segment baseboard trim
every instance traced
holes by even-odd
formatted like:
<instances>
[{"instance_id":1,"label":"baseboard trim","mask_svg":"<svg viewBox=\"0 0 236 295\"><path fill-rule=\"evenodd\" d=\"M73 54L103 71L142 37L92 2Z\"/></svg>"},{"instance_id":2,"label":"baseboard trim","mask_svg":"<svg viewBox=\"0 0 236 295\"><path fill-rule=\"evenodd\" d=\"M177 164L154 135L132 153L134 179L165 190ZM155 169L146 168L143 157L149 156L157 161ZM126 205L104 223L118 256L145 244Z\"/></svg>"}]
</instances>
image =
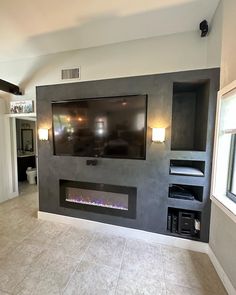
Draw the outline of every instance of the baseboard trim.
<instances>
[{"instance_id":1,"label":"baseboard trim","mask_svg":"<svg viewBox=\"0 0 236 295\"><path fill-rule=\"evenodd\" d=\"M109 233L114 235L121 236L127 238L133 238L142 240L147 241L151 243L155 243L177 247L185 249L204 253L208 253L208 244L206 243L179 238L174 237L145 231L113 225L93 221L84 219L77 218L61 215L39 211L38 212L38 218L44 220L56 222L63 223L75 226L88 230L104 233Z\"/></svg>"},{"instance_id":2,"label":"baseboard trim","mask_svg":"<svg viewBox=\"0 0 236 295\"><path fill-rule=\"evenodd\" d=\"M209 245L208 248L208 255L213 265L221 280L223 284L229 295L236 295L236 291L228 277L220 263L214 253L210 247Z\"/></svg>"}]
</instances>

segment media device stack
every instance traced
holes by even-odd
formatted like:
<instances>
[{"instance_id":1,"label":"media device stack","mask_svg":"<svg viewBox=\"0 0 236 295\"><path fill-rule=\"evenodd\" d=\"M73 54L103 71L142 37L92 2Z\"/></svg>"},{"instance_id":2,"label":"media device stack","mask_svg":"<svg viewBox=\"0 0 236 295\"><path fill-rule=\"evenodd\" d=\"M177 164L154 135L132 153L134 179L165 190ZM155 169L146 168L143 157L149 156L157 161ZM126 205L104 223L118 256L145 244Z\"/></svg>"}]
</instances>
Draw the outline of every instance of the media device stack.
<instances>
[{"instance_id":1,"label":"media device stack","mask_svg":"<svg viewBox=\"0 0 236 295\"><path fill-rule=\"evenodd\" d=\"M190 212L182 210L173 210L168 213L167 226L168 231L169 231L173 234L184 235L182 236L198 237L200 232L200 221L197 217L195 213L196 212Z\"/></svg>"}]
</instances>

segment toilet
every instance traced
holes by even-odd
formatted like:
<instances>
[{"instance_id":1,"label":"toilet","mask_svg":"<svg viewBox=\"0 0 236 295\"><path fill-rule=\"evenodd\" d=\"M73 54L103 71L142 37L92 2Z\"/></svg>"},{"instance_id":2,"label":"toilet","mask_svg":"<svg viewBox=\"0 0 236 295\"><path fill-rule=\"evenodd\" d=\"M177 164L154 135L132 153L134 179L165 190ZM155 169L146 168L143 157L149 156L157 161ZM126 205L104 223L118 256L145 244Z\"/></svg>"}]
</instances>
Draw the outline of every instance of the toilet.
<instances>
[{"instance_id":1,"label":"toilet","mask_svg":"<svg viewBox=\"0 0 236 295\"><path fill-rule=\"evenodd\" d=\"M27 177L27 181L28 179L29 184L35 184L36 182L37 173L37 169L36 168L28 167L26 171Z\"/></svg>"}]
</instances>

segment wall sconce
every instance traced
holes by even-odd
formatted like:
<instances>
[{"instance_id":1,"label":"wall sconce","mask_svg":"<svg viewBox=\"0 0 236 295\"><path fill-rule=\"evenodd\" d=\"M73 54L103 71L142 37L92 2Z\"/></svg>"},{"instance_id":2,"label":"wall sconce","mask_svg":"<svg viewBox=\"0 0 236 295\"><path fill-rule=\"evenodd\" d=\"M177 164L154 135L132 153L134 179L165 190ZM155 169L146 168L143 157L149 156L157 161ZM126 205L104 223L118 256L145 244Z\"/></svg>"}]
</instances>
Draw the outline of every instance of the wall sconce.
<instances>
[{"instance_id":1,"label":"wall sconce","mask_svg":"<svg viewBox=\"0 0 236 295\"><path fill-rule=\"evenodd\" d=\"M39 130L38 128L38 134L40 142L41 141L47 141L48 139L48 129L44 128L40 128Z\"/></svg>"},{"instance_id":2,"label":"wall sconce","mask_svg":"<svg viewBox=\"0 0 236 295\"><path fill-rule=\"evenodd\" d=\"M165 140L165 128L152 128L152 141L154 142L158 142L163 143Z\"/></svg>"}]
</instances>

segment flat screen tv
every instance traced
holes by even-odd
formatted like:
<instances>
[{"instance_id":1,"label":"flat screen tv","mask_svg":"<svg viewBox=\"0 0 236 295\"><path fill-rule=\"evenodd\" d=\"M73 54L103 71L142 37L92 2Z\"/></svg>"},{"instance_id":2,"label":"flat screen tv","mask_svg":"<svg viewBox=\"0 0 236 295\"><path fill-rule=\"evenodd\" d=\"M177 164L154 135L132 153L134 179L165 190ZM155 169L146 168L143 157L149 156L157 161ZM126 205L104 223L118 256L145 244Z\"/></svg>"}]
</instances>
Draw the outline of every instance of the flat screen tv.
<instances>
[{"instance_id":1,"label":"flat screen tv","mask_svg":"<svg viewBox=\"0 0 236 295\"><path fill-rule=\"evenodd\" d=\"M54 155L60 155L81 156L92 157L121 158L138 159L145 159L146 149L146 128L147 106L147 95L136 95L134 96L111 97L101 98L94 98L54 102L52 103L53 127Z\"/></svg>"}]
</instances>

